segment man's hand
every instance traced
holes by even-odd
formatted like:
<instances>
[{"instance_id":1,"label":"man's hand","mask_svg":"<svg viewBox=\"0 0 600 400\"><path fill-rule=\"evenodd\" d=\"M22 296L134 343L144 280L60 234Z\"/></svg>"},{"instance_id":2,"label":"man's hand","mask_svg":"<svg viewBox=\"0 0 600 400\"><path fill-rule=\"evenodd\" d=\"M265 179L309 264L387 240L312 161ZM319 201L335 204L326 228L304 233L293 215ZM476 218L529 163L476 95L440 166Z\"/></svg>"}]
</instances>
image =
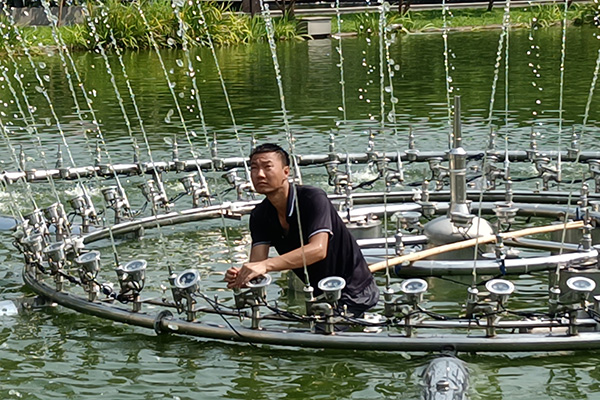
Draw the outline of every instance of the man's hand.
<instances>
[{"instance_id":1,"label":"man's hand","mask_svg":"<svg viewBox=\"0 0 600 400\"><path fill-rule=\"evenodd\" d=\"M235 267L231 267L231 268L227 270L225 276L224 281L228 283L227 287L230 288L234 287L232 286L236 279L240 268Z\"/></svg>"},{"instance_id":2,"label":"man's hand","mask_svg":"<svg viewBox=\"0 0 600 400\"><path fill-rule=\"evenodd\" d=\"M242 268L240 269L234 267L229 269L225 276L225 281L228 282L228 288L240 288L245 287L248 282L253 279L259 276L263 275L267 273L267 266L265 261L261 261L257 262L250 262L243 264Z\"/></svg>"}]
</instances>

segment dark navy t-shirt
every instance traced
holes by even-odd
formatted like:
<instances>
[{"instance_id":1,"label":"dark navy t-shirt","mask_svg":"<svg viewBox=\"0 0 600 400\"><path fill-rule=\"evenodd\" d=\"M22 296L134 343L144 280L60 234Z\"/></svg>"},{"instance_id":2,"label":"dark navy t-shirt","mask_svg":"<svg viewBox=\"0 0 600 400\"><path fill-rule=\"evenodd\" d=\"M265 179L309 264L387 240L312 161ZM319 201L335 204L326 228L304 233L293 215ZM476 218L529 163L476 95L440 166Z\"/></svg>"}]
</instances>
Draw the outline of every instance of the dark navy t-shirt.
<instances>
[{"instance_id":1,"label":"dark navy t-shirt","mask_svg":"<svg viewBox=\"0 0 600 400\"><path fill-rule=\"evenodd\" d=\"M343 277L346 281L344 292L351 296L355 296L374 281L371 273L356 241L348 230L324 191L318 188L307 186L297 186L290 184L286 218L289 225L289 230L286 234L280 224L275 207L265 198L252 212L250 218L250 227L252 239L252 245L267 244L273 246L280 255L296 249L301 246L295 198L297 196L300 213L303 241L305 245L309 243L310 238L317 233L324 232L329 233L329 241L327 255L325 259L308 266L308 273L311 285L314 289L317 296L321 293L317 286L318 282L325 277L334 276ZM299 278L305 281L303 267L293 269Z\"/></svg>"}]
</instances>

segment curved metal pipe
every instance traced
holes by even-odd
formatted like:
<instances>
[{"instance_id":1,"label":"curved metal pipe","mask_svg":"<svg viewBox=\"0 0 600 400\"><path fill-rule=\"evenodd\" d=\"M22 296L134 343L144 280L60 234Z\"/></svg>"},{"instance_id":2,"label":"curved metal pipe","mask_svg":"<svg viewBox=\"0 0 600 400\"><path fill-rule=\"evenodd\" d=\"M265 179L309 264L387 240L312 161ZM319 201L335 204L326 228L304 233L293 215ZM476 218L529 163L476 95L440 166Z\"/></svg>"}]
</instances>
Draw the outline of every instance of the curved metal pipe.
<instances>
[{"instance_id":1,"label":"curved metal pipe","mask_svg":"<svg viewBox=\"0 0 600 400\"><path fill-rule=\"evenodd\" d=\"M495 260L479 260L475 261L471 260L421 260L404 267L400 266L396 267L395 271L398 276L438 276L465 275L471 275L475 265L478 274L483 275L494 275L500 273L500 263ZM598 250L594 249L588 252L568 253L543 257L508 259L504 261L507 274L520 274L547 270L554 267L558 264L573 264L597 261L598 255Z\"/></svg>"},{"instance_id":2,"label":"curved metal pipe","mask_svg":"<svg viewBox=\"0 0 600 400\"><path fill-rule=\"evenodd\" d=\"M240 326L235 326L236 332L225 325L196 322L189 322L160 314L135 313L116 306L98 302L91 302L74 295L57 291L37 280L28 273L24 272L23 277L26 284L36 293L70 309L109 320L180 335L187 335L232 342L316 348L368 350L375 351L409 351L422 352L441 351L451 349L461 352L518 352L587 350L600 348L600 332L581 332L574 337L554 330L552 336L545 333L505 333L490 337L451 333L418 334L408 337L402 334L389 332L382 333L338 332L332 335L317 334L306 331L277 330L267 329L255 330Z\"/></svg>"}]
</instances>

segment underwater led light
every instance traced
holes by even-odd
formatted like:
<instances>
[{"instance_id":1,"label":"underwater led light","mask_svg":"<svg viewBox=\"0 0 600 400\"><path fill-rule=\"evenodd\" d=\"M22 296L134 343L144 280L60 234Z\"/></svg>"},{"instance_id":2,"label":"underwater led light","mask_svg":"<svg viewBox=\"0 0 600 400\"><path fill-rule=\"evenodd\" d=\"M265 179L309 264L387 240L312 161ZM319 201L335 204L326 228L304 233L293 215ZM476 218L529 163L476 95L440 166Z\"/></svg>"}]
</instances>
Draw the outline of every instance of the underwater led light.
<instances>
[{"instance_id":1,"label":"underwater led light","mask_svg":"<svg viewBox=\"0 0 600 400\"><path fill-rule=\"evenodd\" d=\"M428 285L426 281L422 279L418 278L411 278L403 281L400 286L400 290L405 294L408 301L412 303L417 303L421 302L423 298L423 294L427 291Z\"/></svg>"},{"instance_id":2,"label":"underwater led light","mask_svg":"<svg viewBox=\"0 0 600 400\"><path fill-rule=\"evenodd\" d=\"M589 278L582 276L576 276L569 278L566 282L569 292L566 294L568 298L574 302L582 301L587 299L589 295L596 287L595 281Z\"/></svg>"},{"instance_id":3,"label":"underwater led light","mask_svg":"<svg viewBox=\"0 0 600 400\"><path fill-rule=\"evenodd\" d=\"M116 186L112 186L104 188L101 191L103 196L105 200L108 204L111 204L117 200L118 200L119 196L118 191Z\"/></svg>"},{"instance_id":4,"label":"underwater led light","mask_svg":"<svg viewBox=\"0 0 600 400\"><path fill-rule=\"evenodd\" d=\"M140 260L131 261L119 268L121 272L120 280L125 283L133 283L137 291L141 291L143 289L145 281L145 273L147 265L146 260Z\"/></svg>"},{"instance_id":5,"label":"underwater led light","mask_svg":"<svg viewBox=\"0 0 600 400\"><path fill-rule=\"evenodd\" d=\"M507 280L501 279L492 279L485 284L486 288L488 292L490 292L492 300L497 301L500 303L504 303L513 292L514 292L515 288L513 283Z\"/></svg>"},{"instance_id":6,"label":"underwater led light","mask_svg":"<svg viewBox=\"0 0 600 400\"><path fill-rule=\"evenodd\" d=\"M84 197L80 195L73 198L69 200L69 202L71 206L74 210L78 212L82 212L87 207L87 203Z\"/></svg>"},{"instance_id":7,"label":"underwater led light","mask_svg":"<svg viewBox=\"0 0 600 400\"><path fill-rule=\"evenodd\" d=\"M40 234L36 234L25 238L22 242L22 243L26 250L31 253L38 253L42 251L43 247L43 236Z\"/></svg>"},{"instance_id":8,"label":"underwater led light","mask_svg":"<svg viewBox=\"0 0 600 400\"><path fill-rule=\"evenodd\" d=\"M100 270L100 252L95 250L90 251L81 255L75 259L75 263L80 266L81 269L93 277L95 277Z\"/></svg>"},{"instance_id":9,"label":"underwater led light","mask_svg":"<svg viewBox=\"0 0 600 400\"><path fill-rule=\"evenodd\" d=\"M200 275L198 271L194 269L189 269L184 271L176 277L174 283L177 288L181 290L185 291L189 293L194 293L199 289Z\"/></svg>"},{"instance_id":10,"label":"underwater led light","mask_svg":"<svg viewBox=\"0 0 600 400\"><path fill-rule=\"evenodd\" d=\"M64 242L59 242L48 245L46 248L44 248L43 252L47 258L53 262L59 262L65 259L65 246Z\"/></svg>"},{"instance_id":11,"label":"underwater led light","mask_svg":"<svg viewBox=\"0 0 600 400\"><path fill-rule=\"evenodd\" d=\"M179 179L179 180L182 184L183 185L186 192L186 193L190 194L193 192L195 183L194 174L191 174L186 176Z\"/></svg>"},{"instance_id":12,"label":"underwater led light","mask_svg":"<svg viewBox=\"0 0 600 400\"><path fill-rule=\"evenodd\" d=\"M24 217L25 220L28 220L31 226L38 226L44 223L44 216L42 210L38 209L37 209L26 215Z\"/></svg>"},{"instance_id":13,"label":"underwater led light","mask_svg":"<svg viewBox=\"0 0 600 400\"><path fill-rule=\"evenodd\" d=\"M45 216L47 220L54 222L58 221L61 216L62 216L59 210L59 203L54 203L43 210Z\"/></svg>"},{"instance_id":14,"label":"underwater led light","mask_svg":"<svg viewBox=\"0 0 600 400\"><path fill-rule=\"evenodd\" d=\"M226 179L230 185L235 186L236 183L239 178L238 177L237 172L237 168L233 168L226 173L221 176Z\"/></svg>"},{"instance_id":15,"label":"underwater led light","mask_svg":"<svg viewBox=\"0 0 600 400\"><path fill-rule=\"evenodd\" d=\"M589 293L595 289L596 283L592 279L585 277L570 277L566 283L569 289L578 292L585 293Z\"/></svg>"},{"instance_id":16,"label":"underwater led light","mask_svg":"<svg viewBox=\"0 0 600 400\"><path fill-rule=\"evenodd\" d=\"M346 282L344 278L335 276L331 276L323 279L318 282L318 288L324 293L325 297L328 302L334 302L340 299L341 295L341 291L345 288Z\"/></svg>"},{"instance_id":17,"label":"underwater led light","mask_svg":"<svg viewBox=\"0 0 600 400\"><path fill-rule=\"evenodd\" d=\"M406 279L408 280L403 281L400 288L403 293L408 294L417 294L424 293L428 289L428 285L426 281L422 279L418 278Z\"/></svg>"},{"instance_id":18,"label":"underwater led light","mask_svg":"<svg viewBox=\"0 0 600 400\"><path fill-rule=\"evenodd\" d=\"M247 287L252 289L256 288L260 288L268 286L272 281L272 277L268 274L264 274L252 279L247 283Z\"/></svg>"}]
</instances>

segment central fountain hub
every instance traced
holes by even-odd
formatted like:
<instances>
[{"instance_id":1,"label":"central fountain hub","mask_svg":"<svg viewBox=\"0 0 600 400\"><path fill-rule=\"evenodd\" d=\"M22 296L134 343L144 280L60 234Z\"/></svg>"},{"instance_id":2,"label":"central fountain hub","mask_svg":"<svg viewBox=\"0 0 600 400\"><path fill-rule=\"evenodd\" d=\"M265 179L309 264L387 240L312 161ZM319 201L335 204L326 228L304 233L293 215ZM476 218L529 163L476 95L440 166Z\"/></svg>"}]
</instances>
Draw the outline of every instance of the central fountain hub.
<instances>
[{"instance_id":1,"label":"central fountain hub","mask_svg":"<svg viewBox=\"0 0 600 400\"><path fill-rule=\"evenodd\" d=\"M455 107L452 148L448 152L450 168L450 202L448 213L429 222L424 227L424 233L428 238L431 246L437 246L492 234L494 233L492 227L489 222L476 216L471 213L466 191L466 164L467 154L464 148L462 147L460 96L455 96ZM473 249L464 250L447 253L440 257L446 259L473 259Z\"/></svg>"}]
</instances>

